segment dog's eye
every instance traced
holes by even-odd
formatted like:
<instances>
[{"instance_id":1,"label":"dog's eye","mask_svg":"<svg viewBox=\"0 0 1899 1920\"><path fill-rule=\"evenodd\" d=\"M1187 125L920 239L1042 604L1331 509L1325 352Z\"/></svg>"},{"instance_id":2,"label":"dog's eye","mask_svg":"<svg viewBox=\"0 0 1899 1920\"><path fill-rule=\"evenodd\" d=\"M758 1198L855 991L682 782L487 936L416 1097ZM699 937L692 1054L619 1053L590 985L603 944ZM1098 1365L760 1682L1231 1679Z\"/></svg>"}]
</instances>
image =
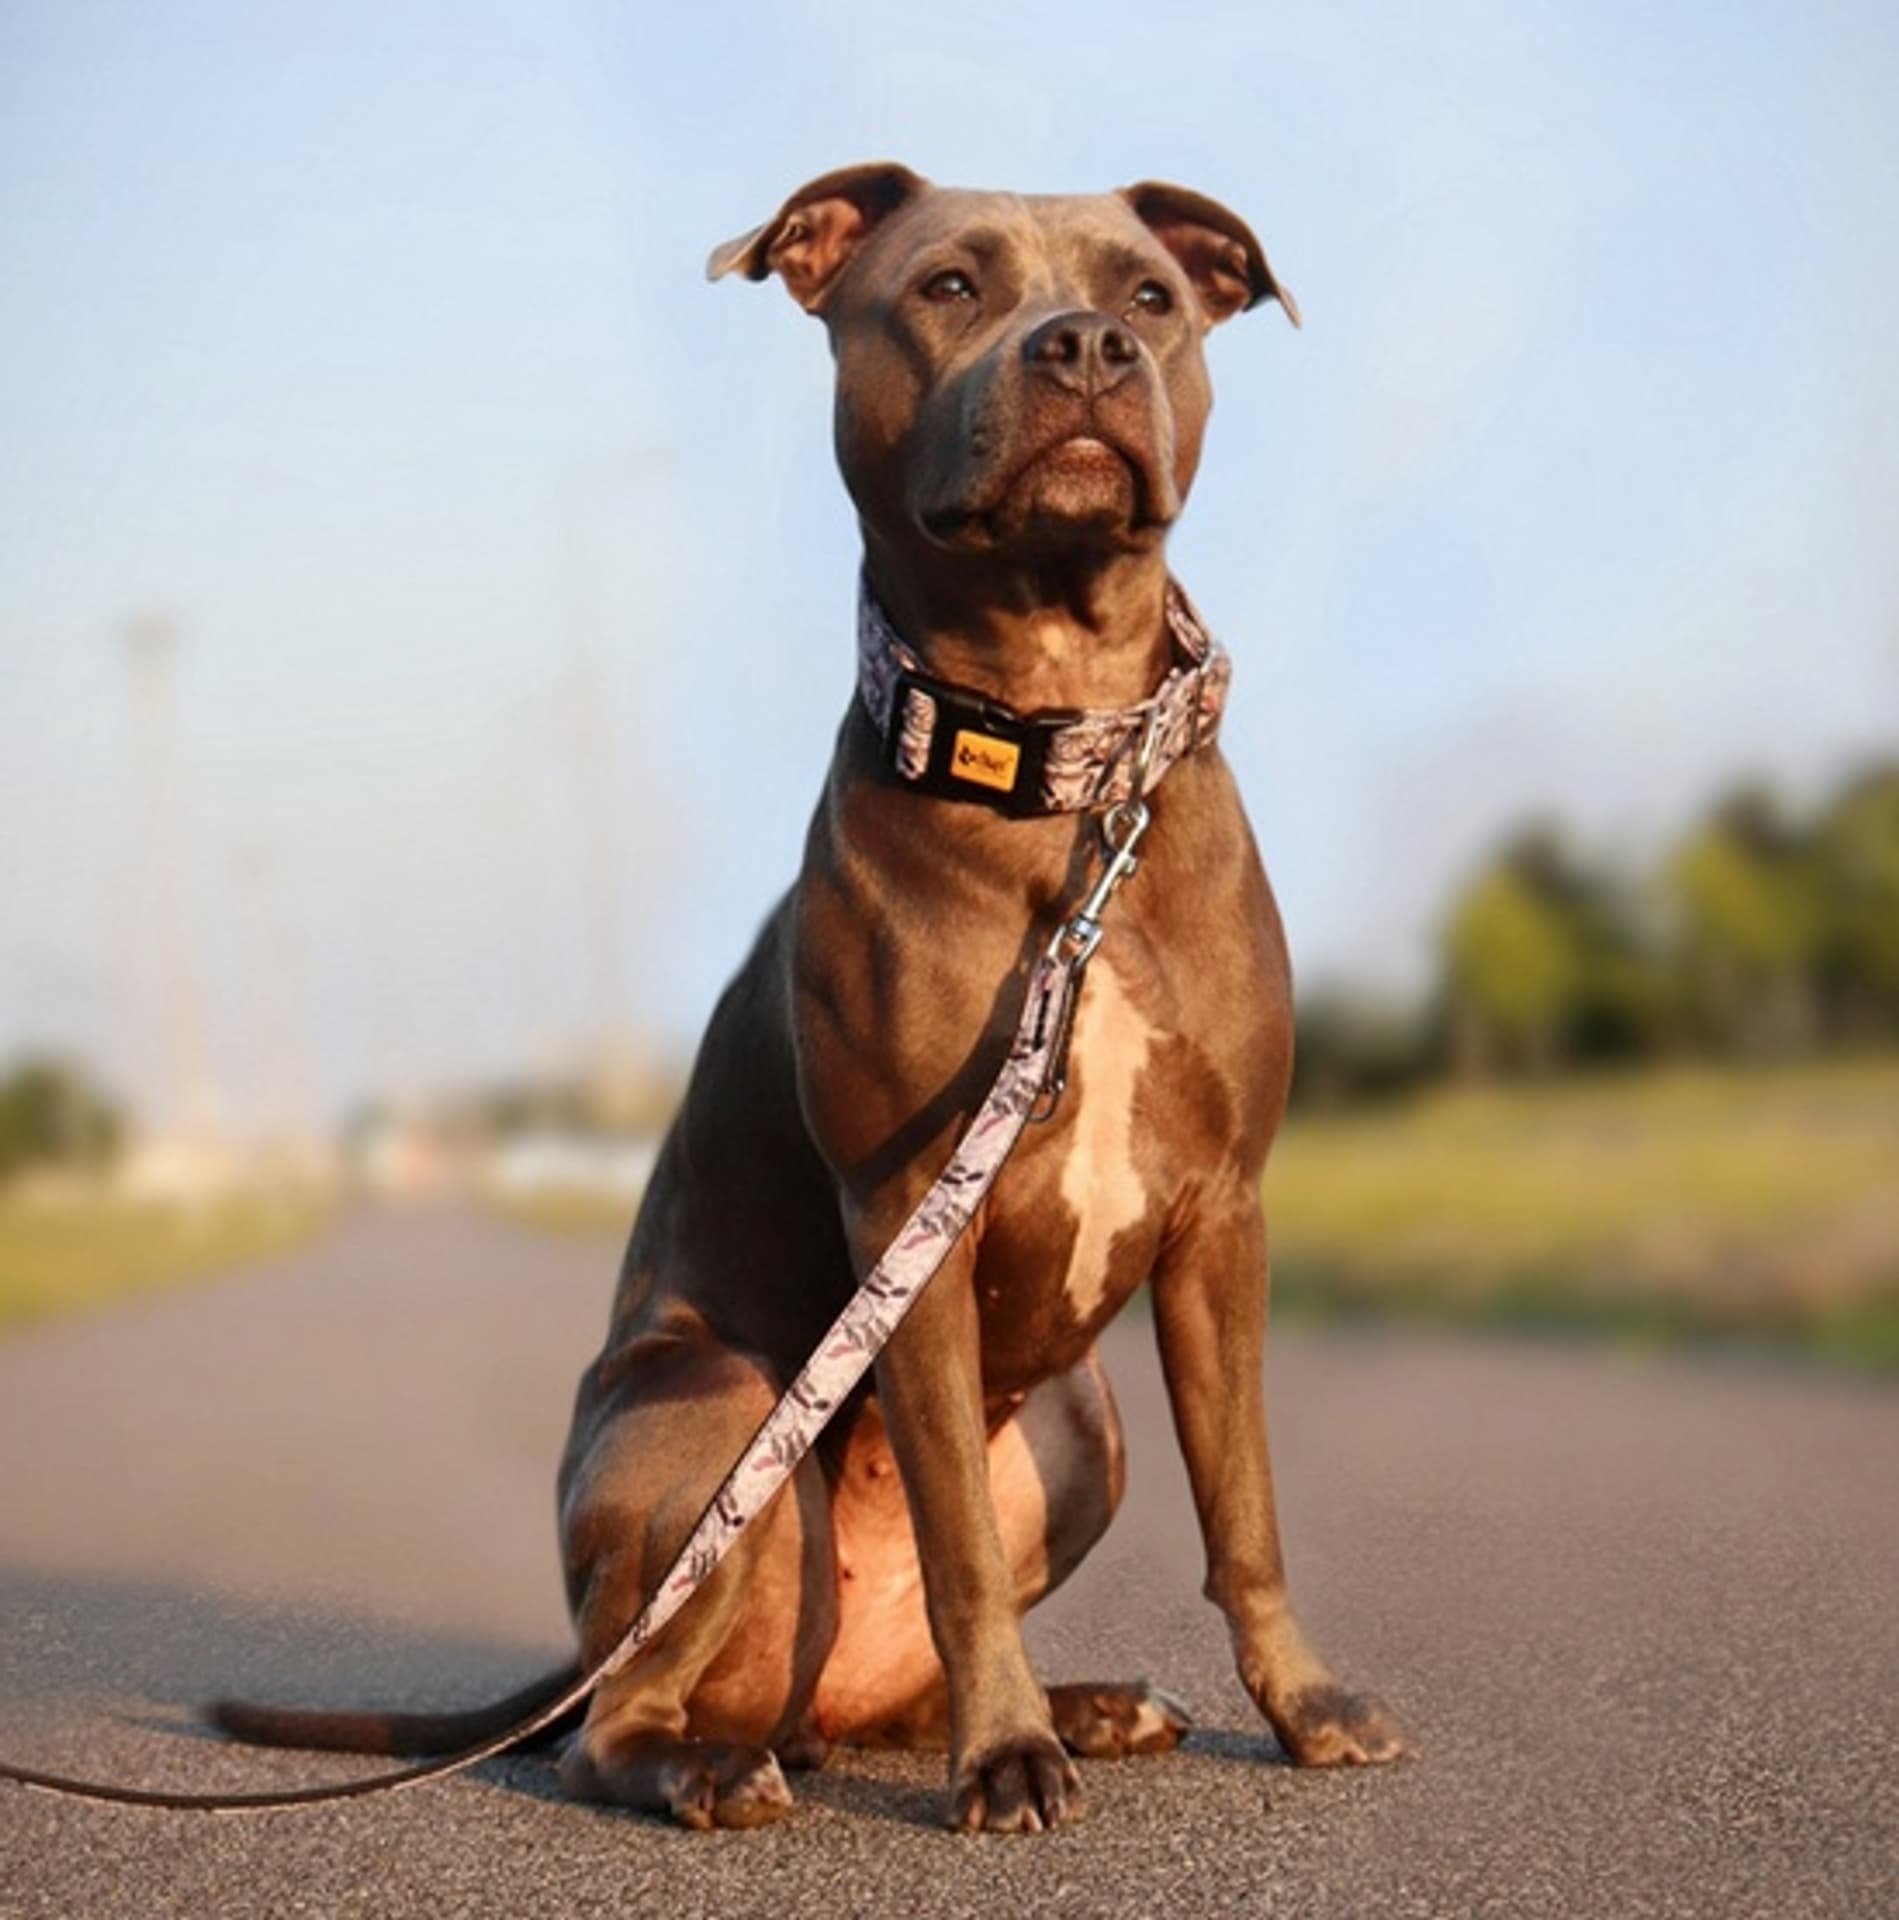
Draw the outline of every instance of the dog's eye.
<instances>
[{"instance_id":1,"label":"dog's eye","mask_svg":"<svg viewBox=\"0 0 1899 1920\"><path fill-rule=\"evenodd\" d=\"M974 283L966 273L959 269L946 269L935 274L925 281L921 290L925 298L938 303L949 303L975 299L977 295Z\"/></svg>"},{"instance_id":2,"label":"dog's eye","mask_svg":"<svg viewBox=\"0 0 1899 1920\"><path fill-rule=\"evenodd\" d=\"M1134 291L1130 300L1130 308L1154 316L1164 315L1172 311L1174 304L1173 296L1167 288L1158 281L1150 279L1142 282Z\"/></svg>"}]
</instances>

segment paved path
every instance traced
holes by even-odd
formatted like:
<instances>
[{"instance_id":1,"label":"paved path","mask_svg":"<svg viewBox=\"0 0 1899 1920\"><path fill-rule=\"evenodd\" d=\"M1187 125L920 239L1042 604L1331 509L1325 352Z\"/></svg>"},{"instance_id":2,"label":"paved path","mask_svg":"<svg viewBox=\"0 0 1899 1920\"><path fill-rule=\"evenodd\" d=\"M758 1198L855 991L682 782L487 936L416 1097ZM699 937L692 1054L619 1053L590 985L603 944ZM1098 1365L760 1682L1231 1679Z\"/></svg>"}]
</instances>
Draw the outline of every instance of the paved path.
<instances>
[{"instance_id":1,"label":"paved path","mask_svg":"<svg viewBox=\"0 0 1899 1920\"><path fill-rule=\"evenodd\" d=\"M697 1836L556 1799L546 1763L529 1757L399 1800L239 1821L80 1807L0 1788L0 1916L583 1915L1023 1914L1870 1915L1893 1911L1899 1876L1899 1394L1763 1369L1459 1340L1285 1333L1274 1346L1271 1401L1294 1580L1309 1627L1345 1671L1384 1690L1421 1748L1416 1761L1377 1773L1303 1776L1283 1767L1232 1679L1221 1627L1197 1595L1199 1552L1143 1324L1131 1315L1108 1348L1133 1451L1127 1507L1084 1573L1034 1618L1033 1647L1049 1676L1156 1674L1194 1700L1204 1729L1174 1757L1083 1769L1090 1816L1074 1832L1032 1840L939 1833L939 1759L848 1755L800 1783L797 1816L761 1834ZM190 1703L223 1687L313 1700L469 1701L564 1652L548 1488L572 1380L602 1326L612 1250L549 1243L459 1214L355 1215L327 1242L235 1282L0 1343L0 1745L23 1761L177 1786L245 1786L342 1774L353 1762L242 1751L194 1734Z\"/></svg>"}]
</instances>

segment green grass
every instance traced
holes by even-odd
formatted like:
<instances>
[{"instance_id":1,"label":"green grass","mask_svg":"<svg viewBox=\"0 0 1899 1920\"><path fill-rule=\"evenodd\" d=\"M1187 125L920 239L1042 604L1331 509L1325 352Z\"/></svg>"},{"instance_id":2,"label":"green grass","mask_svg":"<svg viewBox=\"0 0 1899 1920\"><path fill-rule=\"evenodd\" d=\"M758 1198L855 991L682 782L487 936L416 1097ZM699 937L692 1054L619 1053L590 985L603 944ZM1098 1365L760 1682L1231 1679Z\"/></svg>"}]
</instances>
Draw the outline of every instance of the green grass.
<instances>
[{"instance_id":1,"label":"green grass","mask_svg":"<svg viewBox=\"0 0 1899 1920\"><path fill-rule=\"evenodd\" d=\"M210 1277L224 1270L284 1250L316 1235L330 1217L328 1203L310 1196L248 1196L212 1203L195 1210L98 1198L29 1201L0 1195L0 1331Z\"/></svg>"},{"instance_id":2,"label":"green grass","mask_svg":"<svg viewBox=\"0 0 1899 1920\"><path fill-rule=\"evenodd\" d=\"M1630 1342L1737 1341L1801 1351L1832 1364L1899 1373L1899 1056L1766 1069L1683 1068L1483 1090L1438 1089L1408 1102L1331 1116L1296 1115L1276 1146L1266 1183L1277 1307L1294 1315L1399 1317L1451 1325L1591 1332ZM571 1194L490 1202L503 1216L535 1229L624 1240L634 1210L629 1202Z\"/></svg>"},{"instance_id":3,"label":"green grass","mask_svg":"<svg viewBox=\"0 0 1899 1920\"><path fill-rule=\"evenodd\" d=\"M1296 1312L1391 1314L1458 1324L1593 1329L1647 1342L1709 1337L1795 1346L1833 1362L1899 1371L1899 1058L1751 1070L1680 1069L1509 1089L1436 1091L1401 1106L1290 1122L1275 1152L1267 1183L1277 1301Z\"/></svg>"}]
</instances>

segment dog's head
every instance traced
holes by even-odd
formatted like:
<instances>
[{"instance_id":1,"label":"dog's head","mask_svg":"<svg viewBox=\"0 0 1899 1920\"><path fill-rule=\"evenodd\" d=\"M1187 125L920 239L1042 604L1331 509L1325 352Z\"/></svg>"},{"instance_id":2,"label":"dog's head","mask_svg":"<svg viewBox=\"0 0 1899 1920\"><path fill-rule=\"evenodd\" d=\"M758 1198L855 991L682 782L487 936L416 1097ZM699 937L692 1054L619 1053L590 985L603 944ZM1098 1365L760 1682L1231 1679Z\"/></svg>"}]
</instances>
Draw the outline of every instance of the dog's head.
<instances>
[{"instance_id":1,"label":"dog's head","mask_svg":"<svg viewBox=\"0 0 1899 1920\"><path fill-rule=\"evenodd\" d=\"M1156 545L1179 513L1196 469L1211 397L1201 344L1211 326L1271 298L1297 323L1298 311L1248 226L1220 204L1182 188L1151 182L1096 196L1026 196L935 188L898 164L878 163L827 174L800 189L762 226L714 250L707 274L779 275L797 302L826 322L838 368L835 445L859 515L889 541L984 551L1084 546L1124 551Z\"/></svg>"}]
</instances>

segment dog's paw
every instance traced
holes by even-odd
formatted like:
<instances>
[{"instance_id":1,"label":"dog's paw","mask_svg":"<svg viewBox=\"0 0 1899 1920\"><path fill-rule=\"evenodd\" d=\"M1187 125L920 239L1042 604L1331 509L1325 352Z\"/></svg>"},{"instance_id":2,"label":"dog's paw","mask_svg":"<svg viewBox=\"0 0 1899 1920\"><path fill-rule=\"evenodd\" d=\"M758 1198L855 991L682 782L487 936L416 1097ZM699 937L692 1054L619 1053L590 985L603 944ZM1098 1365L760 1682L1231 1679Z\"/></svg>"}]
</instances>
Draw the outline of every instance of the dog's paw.
<instances>
[{"instance_id":1,"label":"dog's paw","mask_svg":"<svg viewBox=\"0 0 1899 1920\"><path fill-rule=\"evenodd\" d=\"M1051 1687L1047 1693L1056 1734L1070 1752L1084 1758L1100 1759L1166 1752L1177 1746L1192 1724L1190 1710L1179 1698L1143 1679L1132 1683L1074 1684Z\"/></svg>"},{"instance_id":2,"label":"dog's paw","mask_svg":"<svg viewBox=\"0 0 1899 1920\"><path fill-rule=\"evenodd\" d=\"M594 1757L577 1741L560 1766L563 1785L578 1799L617 1804L639 1812L660 1815L692 1830L756 1827L786 1817L795 1804L775 1755L764 1747L647 1736L619 1743L607 1756Z\"/></svg>"},{"instance_id":3,"label":"dog's paw","mask_svg":"<svg viewBox=\"0 0 1899 1920\"><path fill-rule=\"evenodd\" d=\"M1304 1767L1381 1764L1400 1758L1406 1750L1404 1739L1378 1702L1330 1682L1307 1687L1266 1709L1279 1741L1294 1764Z\"/></svg>"},{"instance_id":4,"label":"dog's paw","mask_svg":"<svg viewBox=\"0 0 1899 1920\"><path fill-rule=\"evenodd\" d=\"M949 1824L964 1831L1035 1832L1049 1831L1076 1818L1080 1811L1079 1779L1061 1744L1051 1734L1038 1732L1007 1738L963 1758L953 1770Z\"/></svg>"},{"instance_id":5,"label":"dog's paw","mask_svg":"<svg viewBox=\"0 0 1899 1920\"><path fill-rule=\"evenodd\" d=\"M669 1814L678 1824L695 1829L756 1827L787 1817L793 1807L792 1796L775 1756L765 1748L708 1745L699 1753L676 1763L668 1772L663 1785Z\"/></svg>"}]
</instances>

